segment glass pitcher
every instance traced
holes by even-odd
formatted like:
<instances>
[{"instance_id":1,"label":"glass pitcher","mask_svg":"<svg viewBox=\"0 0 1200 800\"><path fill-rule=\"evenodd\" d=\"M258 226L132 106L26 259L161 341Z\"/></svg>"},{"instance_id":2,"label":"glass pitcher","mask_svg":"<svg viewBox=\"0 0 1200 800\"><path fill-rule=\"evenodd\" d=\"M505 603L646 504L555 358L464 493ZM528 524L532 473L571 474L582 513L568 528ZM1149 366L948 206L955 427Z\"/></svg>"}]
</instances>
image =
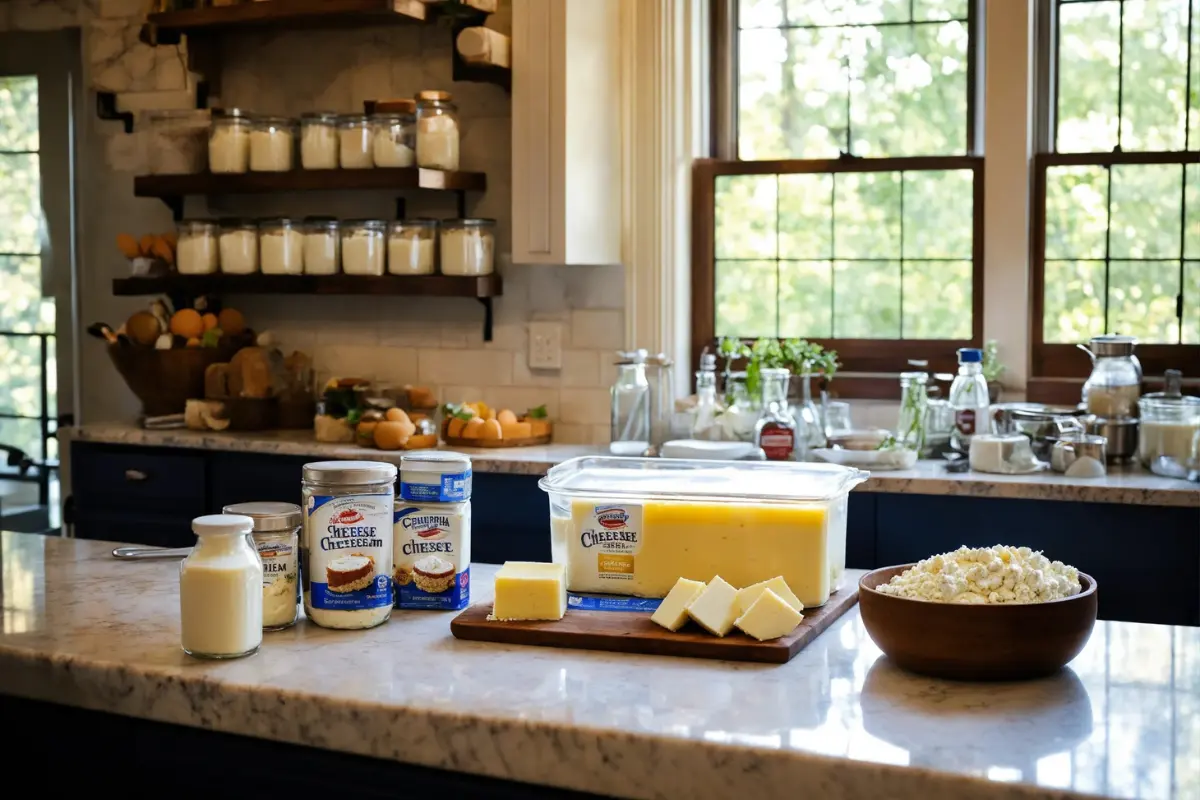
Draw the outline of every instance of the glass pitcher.
<instances>
[{"instance_id":1,"label":"glass pitcher","mask_svg":"<svg viewBox=\"0 0 1200 800\"><path fill-rule=\"evenodd\" d=\"M924 372L904 372L899 375L902 395L900 412L896 435L897 444L919 454L924 450L926 442L926 431L928 408L928 392L927 388L928 374Z\"/></svg>"},{"instance_id":2,"label":"glass pitcher","mask_svg":"<svg viewBox=\"0 0 1200 800\"><path fill-rule=\"evenodd\" d=\"M615 455L642 456L650 444L651 401L649 384L645 369L648 351L640 349L635 351L619 353L617 380L611 389L611 429L610 452Z\"/></svg>"},{"instance_id":3,"label":"glass pitcher","mask_svg":"<svg viewBox=\"0 0 1200 800\"><path fill-rule=\"evenodd\" d=\"M1091 373L1083 387L1082 399L1089 413L1106 419L1138 417L1138 401L1142 376L1141 366L1134 352L1137 342L1136 337L1120 335L1102 335L1091 338L1089 346L1076 345L1091 357L1093 365Z\"/></svg>"}]
</instances>

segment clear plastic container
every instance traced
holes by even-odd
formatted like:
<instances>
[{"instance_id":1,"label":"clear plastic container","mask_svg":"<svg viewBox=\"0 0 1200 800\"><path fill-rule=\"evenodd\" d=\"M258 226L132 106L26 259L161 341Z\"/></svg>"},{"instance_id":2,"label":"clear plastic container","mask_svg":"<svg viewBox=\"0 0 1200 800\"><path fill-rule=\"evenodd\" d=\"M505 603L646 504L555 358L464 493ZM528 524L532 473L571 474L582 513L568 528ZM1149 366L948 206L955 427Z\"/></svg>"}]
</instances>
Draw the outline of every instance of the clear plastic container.
<instances>
[{"instance_id":1,"label":"clear plastic container","mask_svg":"<svg viewBox=\"0 0 1200 800\"><path fill-rule=\"evenodd\" d=\"M250 150L251 118L244 110L234 108L213 112L208 144L208 154L209 168L211 172L224 174L235 173L244 173L248 170Z\"/></svg>"},{"instance_id":2,"label":"clear plastic container","mask_svg":"<svg viewBox=\"0 0 1200 800\"><path fill-rule=\"evenodd\" d=\"M414 118L411 112L406 114L402 113L375 114L371 116L372 131L372 150L374 166L382 168L393 168L410 167L414 164L415 137Z\"/></svg>"},{"instance_id":3,"label":"clear plastic container","mask_svg":"<svg viewBox=\"0 0 1200 800\"><path fill-rule=\"evenodd\" d=\"M495 219L452 219L442 221L440 228L440 272L445 275L466 276L486 275L494 272L494 239Z\"/></svg>"},{"instance_id":4,"label":"clear plastic container","mask_svg":"<svg viewBox=\"0 0 1200 800\"><path fill-rule=\"evenodd\" d=\"M176 269L180 274L187 275L214 274L219 268L218 240L218 228L215 222L208 220L182 220L177 227L177 237Z\"/></svg>"},{"instance_id":5,"label":"clear plastic container","mask_svg":"<svg viewBox=\"0 0 1200 800\"><path fill-rule=\"evenodd\" d=\"M388 273L398 275L430 275L436 272L435 248L438 228L437 220L415 219L392 222L388 227Z\"/></svg>"},{"instance_id":6,"label":"clear plastic container","mask_svg":"<svg viewBox=\"0 0 1200 800\"><path fill-rule=\"evenodd\" d=\"M361 169L374 167L372 148L372 128L369 117L362 115L348 115L340 117L338 122L339 134L339 162L342 169Z\"/></svg>"},{"instance_id":7,"label":"clear plastic container","mask_svg":"<svg viewBox=\"0 0 1200 800\"><path fill-rule=\"evenodd\" d=\"M295 123L292 119L281 117L261 117L254 120L251 126L249 167L252 172L283 172L290 171L293 165L295 144Z\"/></svg>"},{"instance_id":8,"label":"clear plastic container","mask_svg":"<svg viewBox=\"0 0 1200 800\"><path fill-rule=\"evenodd\" d=\"M786 462L732 462L600 457L581 457L553 467L538 484L549 495L553 560L566 566L568 590L663 598L679 577L707 581L717 574L738 588L781 575L806 607L821 606L840 584L845 568L848 491L868 478L868 472L836 465Z\"/></svg>"},{"instance_id":9,"label":"clear plastic container","mask_svg":"<svg viewBox=\"0 0 1200 800\"><path fill-rule=\"evenodd\" d=\"M314 112L302 115L300 122L300 139L301 165L305 170L336 169L339 165L339 143L337 123L339 116L330 112Z\"/></svg>"}]
</instances>

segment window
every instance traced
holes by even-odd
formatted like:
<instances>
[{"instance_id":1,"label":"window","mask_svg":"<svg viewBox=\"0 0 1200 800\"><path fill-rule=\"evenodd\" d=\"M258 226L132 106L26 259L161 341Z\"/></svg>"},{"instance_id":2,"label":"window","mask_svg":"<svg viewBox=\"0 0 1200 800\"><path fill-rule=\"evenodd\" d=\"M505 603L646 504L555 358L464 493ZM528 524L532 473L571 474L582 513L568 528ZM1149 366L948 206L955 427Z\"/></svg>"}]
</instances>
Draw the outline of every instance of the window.
<instances>
[{"instance_id":1,"label":"window","mask_svg":"<svg viewBox=\"0 0 1200 800\"><path fill-rule=\"evenodd\" d=\"M979 4L967 0L714 0L714 151L725 158L699 161L693 171L693 355L718 337L803 337L837 349L847 370L899 372L909 358L926 358L943 370L954 363L954 348L981 342L983 160L979 155L977 40Z\"/></svg>"},{"instance_id":2,"label":"window","mask_svg":"<svg viewBox=\"0 0 1200 800\"><path fill-rule=\"evenodd\" d=\"M1091 365L1073 346L1099 333L1132 334L1140 339L1139 353L1147 376L1175 366L1194 376L1200 372L1200 0L1048 0L1039 19L1044 31L1041 97L1044 106L1035 171L1033 369L1038 376L1086 376Z\"/></svg>"}]
</instances>

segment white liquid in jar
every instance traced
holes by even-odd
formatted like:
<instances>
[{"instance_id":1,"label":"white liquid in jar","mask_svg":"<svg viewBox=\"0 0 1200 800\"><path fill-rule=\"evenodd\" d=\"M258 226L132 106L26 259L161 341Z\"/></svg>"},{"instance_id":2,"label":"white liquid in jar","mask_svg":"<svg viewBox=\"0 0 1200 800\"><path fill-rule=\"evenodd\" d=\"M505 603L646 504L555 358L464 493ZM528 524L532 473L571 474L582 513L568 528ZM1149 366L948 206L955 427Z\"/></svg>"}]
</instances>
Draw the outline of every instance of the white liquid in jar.
<instances>
[{"instance_id":1,"label":"white liquid in jar","mask_svg":"<svg viewBox=\"0 0 1200 800\"><path fill-rule=\"evenodd\" d=\"M340 164L342 168L352 169L372 168L374 164L371 145L372 136L369 126L356 126L354 127L344 127L339 130L340 153Z\"/></svg>"},{"instance_id":2,"label":"white liquid in jar","mask_svg":"<svg viewBox=\"0 0 1200 800\"><path fill-rule=\"evenodd\" d=\"M336 274L340 269L339 246L339 238L336 232L307 232L304 237L304 270L305 274L324 275Z\"/></svg>"},{"instance_id":3,"label":"white liquid in jar","mask_svg":"<svg viewBox=\"0 0 1200 800\"><path fill-rule=\"evenodd\" d=\"M444 229L441 234L441 273L448 275L481 275L490 274L494 271L493 252L493 237L491 233L475 228Z\"/></svg>"},{"instance_id":4,"label":"white liquid in jar","mask_svg":"<svg viewBox=\"0 0 1200 800\"><path fill-rule=\"evenodd\" d=\"M291 170L293 162L293 136L290 130L276 128L271 130L253 130L250 135L250 170L258 172L278 172Z\"/></svg>"},{"instance_id":5,"label":"white liquid in jar","mask_svg":"<svg viewBox=\"0 0 1200 800\"><path fill-rule=\"evenodd\" d=\"M260 234L261 270L264 274L303 274L304 235L296 230L283 230Z\"/></svg>"},{"instance_id":6,"label":"white liquid in jar","mask_svg":"<svg viewBox=\"0 0 1200 800\"><path fill-rule=\"evenodd\" d=\"M1200 460L1200 419L1185 421L1160 421L1142 419L1139 428L1139 459L1147 468L1157 457L1164 456L1172 459L1182 466L1188 466L1193 459Z\"/></svg>"},{"instance_id":7,"label":"white liquid in jar","mask_svg":"<svg viewBox=\"0 0 1200 800\"><path fill-rule=\"evenodd\" d=\"M178 240L176 257L177 269L180 274L190 275L211 274L217 272L219 261L217 239L215 235L202 234L182 236Z\"/></svg>"},{"instance_id":8,"label":"white liquid in jar","mask_svg":"<svg viewBox=\"0 0 1200 800\"><path fill-rule=\"evenodd\" d=\"M258 272L258 241L257 232L250 230L235 230L221 233L219 239L220 261L221 272L229 274L250 274Z\"/></svg>"},{"instance_id":9,"label":"white liquid in jar","mask_svg":"<svg viewBox=\"0 0 1200 800\"><path fill-rule=\"evenodd\" d=\"M416 154L417 164L422 167L446 170L457 170L459 166L459 131L456 120L446 115L420 117L417 122L416 143Z\"/></svg>"},{"instance_id":10,"label":"white liquid in jar","mask_svg":"<svg viewBox=\"0 0 1200 800\"><path fill-rule=\"evenodd\" d=\"M253 650L262 642L262 564L249 561L244 555L215 544L221 552L196 560L190 559L183 564L180 577L181 641L183 648L190 653L213 656L237 656ZM214 547L214 543L206 542L204 547Z\"/></svg>"},{"instance_id":11,"label":"white liquid in jar","mask_svg":"<svg viewBox=\"0 0 1200 800\"><path fill-rule=\"evenodd\" d=\"M301 140L301 161L304 169L338 169L338 132L330 125L305 125L303 129Z\"/></svg>"},{"instance_id":12,"label":"white liquid in jar","mask_svg":"<svg viewBox=\"0 0 1200 800\"><path fill-rule=\"evenodd\" d=\"M208 145L210 171L214 173L243 173L247 171L249 160L249 131L246 126L217 126L211 132Z\"/></svg>"},{"instance_id":13,"label":"white liquid in jar","mask_svg":"<svg viewBox=\"0 0 1200 800\"><path fill-rule=\"evenodd\" d=\"M385 253L382 234L371 234L360 233L342 238L342 266L345 273L351 275L383 276L384 272Z\"/></svg>"},{"instance_id":14,"label":"white liquid in jar","mask_svg":"<svg viewBox=\"0 0 1200 800\"><path fill-rule=\"evenodd\" d=\"M434 252L434 243L432 239L413 236L394 236L389 238L388 247L388 273L399 275L426 275L435 273Z\"/></svg>"},{"instance_id":15,"label":"white liquid in jar","mask_svg":"<svg viewBox=\"0 0 1200 800\"><path fill-rule=\"evenodd\" d=\"M395 134L389 129L375 130L372 141L373 158L375 167L394 168L407 167L412 166L414 159L413 150L397 139Z\"/></svg>"}]
</instances>

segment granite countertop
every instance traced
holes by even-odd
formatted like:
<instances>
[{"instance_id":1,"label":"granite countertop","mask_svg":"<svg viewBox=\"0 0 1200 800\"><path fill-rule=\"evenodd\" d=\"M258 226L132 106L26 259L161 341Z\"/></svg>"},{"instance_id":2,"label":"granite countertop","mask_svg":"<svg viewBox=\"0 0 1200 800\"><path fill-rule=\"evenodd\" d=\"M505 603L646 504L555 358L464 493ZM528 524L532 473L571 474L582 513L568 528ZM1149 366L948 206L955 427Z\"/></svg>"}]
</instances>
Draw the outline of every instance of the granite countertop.
<instances>
[{"instance_id":1,"label":"granite countertop","mask_svg":"<svg viewBox=\"0 0 1200 800\"><path fill-rule=\"evenodd\" d=\"M913 469L877 472L855 491L913 494L1049 500L1200 508L1200 485L1154 475L1136 466L1114 467L1101 479L1080 479L1049 472L1012 476L975 473L947 473L940 461L920 461ZM377 459L398 464L402 453L373 450L350 445L332 445L315 442L310 431L302 430L243 433L206 433L183 430L153 431L128 423L99 423L64 429L58 434L65 440L157 447L165 447L298 456L332 459ZM607 454L606 448L597 446L552 444L538 447L497 449L455 448L470 455L476 472L541 475L554 466L577 456Z\"/></svg>"},{"instance_id":2,"label":"granite countertop","mask_svg":"<svg viewBox=\"0 0 1200 800\"><path fill-rule=\"evenodd\" d=\"M819 797L827 800L872 797L954 800L1081 797L1200 798L1200 629L1099 622L1085 651L1056 677L1025 683L977 684L947 682L904 674L880 656L854 608L787 665L775 666L460 642L449 634L450 613L397 611L387 625L365 632L326 631L306 623L267 636L259 654L232 662L200 662L179 650L176 561L117 562L108 555L112 544L6 533L0 539L3 615L0 625L0 692L120 714L507 779L631 798ZM494 568L474 566L475 600L489 600Z\"/></svg>"}]
</instances>

